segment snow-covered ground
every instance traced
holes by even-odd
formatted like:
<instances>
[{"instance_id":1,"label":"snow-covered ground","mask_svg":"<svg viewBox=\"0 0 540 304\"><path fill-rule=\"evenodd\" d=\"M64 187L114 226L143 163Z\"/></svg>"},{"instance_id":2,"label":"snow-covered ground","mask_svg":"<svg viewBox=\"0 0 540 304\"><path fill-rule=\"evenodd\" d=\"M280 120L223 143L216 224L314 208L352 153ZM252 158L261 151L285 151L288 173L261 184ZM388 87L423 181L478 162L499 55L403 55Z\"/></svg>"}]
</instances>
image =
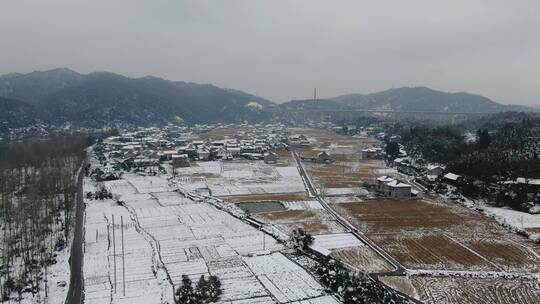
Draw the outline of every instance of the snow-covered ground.
<instances>
[{"instance_id":1,"label":"snow-covered ground","mask_svg":"<svg viewBox=\"0 0 540 304\"><path fill-rule=\"evenodd\" d=\"M85 295L85 303L161 303L161 298L172 300L172 289L166 280L166 276L160 273L156 259L155 252L144 235L137 231L136 223L131 219L131 215L126 208L116 203L112 200L91 200L86 202L84 271ZM124 223L124 259L122 259L122 242L121 217ZM136 204L142 202L148 204L148 200L142 199L135 194L132 198ZM115 186L127 189L127 185L114 181ZM92 187L89 181L85 182L85 190ZM124 295L123 277L125 272L125 297ZM115 256L116 252L116 281L115 278ZM114 215L114 237L112 223ZM123 267L123 260L125 264L125 271Z\"/></svg>"},{"instance_id":2,"label":"snow-covered ground","mask_svg":"<svg viewBox=\"0 0 540 304\"><path fill-rule=\"evenodd\" d=\"M179 285L182 275L188 275L195 281L202 275L215 275L220 278L224 292L221 299L222 303L283 303L328 304L337 303L333 297L327 296L322 286L312 278L308 272L278 252L285 248L270 236L209 203L191 200L176 192L165 176L151 177L127 174L120 180L103 183L124 205L115 204L112 200L98 201L88 201L86 218L85 295L87 303L164 303L173 299L173 286ZM119 222L122 215L124 222L126 294L123 297L121 248ZM115 218L117 278L117 288L114 294L114 260L112 240L112 214ZM316 203L294 204L298 208L318 208ZM94 186L87 182L84 187L86 192ZM238 176L239 172L231 174Z\"/></svg>"},{"instance_id":3,"label":"snow-covered ground","mask_svg":"<svg viewBox=\"0 0 540 304\"><path fill-rule=\"evenodd\" d=\"M326 188L325 191L325 195L328 196L351 196L349 195L365 196L369 194L369 193L365 188L359 187L351 187L347 188Z\"/></svg>"},{"instance_id":4,"label":"snow-covered ground","mask_svg":"<svg viewBox=\"0 0 540 304\"><path fill-rule=\"evenodd\" d=\"M61 251L56 251L56 263L48 267L47 272L47 297L46 299L44 290L40 290L39 295L33 295L30 293L24 293L20 302L14 299L13 299L5 303L20 303L24 304L39 303L58 304L62 304L65 302L69 285L70 278L69 259L71 246L67 246ZM45 289L45 283L41 283L41 288Z\"/></svg>"},{"instance_id":5,"label":"snow-covered ground","mask_svg":"<svg viewBox=\"0 0 540 304\"><path fill-rule=\"evenodd\" d=\"M350 233L338 233L336 234L332 234L318 235L314 236L314 240L312 246L312 247L317 248L323 248L328 250L342 248L358 246L365 245L356 237Z\"/></svg>"},{"instance_id":6,"label":"snow-covered ground","mask_svg":"<svg viewBox=\"0 0 540 304\"><path fill-rule=\"evenodd\" d=\"M315 209L319 210L324 208L323 207L318 201L282 201L284 202L280 202L289 210L306 210Z\"/></svg>"},{"instance_id":7,"label":"snow-covered ground","mask_svg":"<svg viewBox=\"0 0 540 304\"><path fill-rule=\"evenodd\" d=\"M508 224L515 227L522 229L529 228L540 228L540 214L531 214L510 209L506 208L494 207L483 207L487 212L495 216L498 220Z\"/></svg>"},{"instance_id":8,"label":"snow-covered ground","mask_svg":"<svg viewBox=\"0 0 540 304\"><path fill-rule=\"evenodd\" d=\"M217 161L197 162L193 167L181 168L177 169L177 179L182 187L188 190L195 190L201 188L209 188L213 196L245 195L254 194L277 193L291 193L304 191L302 180L295 166L282 167L266 164L262 161L246 161L245 160L224 162Z\"/></svg>"}]
</instances>

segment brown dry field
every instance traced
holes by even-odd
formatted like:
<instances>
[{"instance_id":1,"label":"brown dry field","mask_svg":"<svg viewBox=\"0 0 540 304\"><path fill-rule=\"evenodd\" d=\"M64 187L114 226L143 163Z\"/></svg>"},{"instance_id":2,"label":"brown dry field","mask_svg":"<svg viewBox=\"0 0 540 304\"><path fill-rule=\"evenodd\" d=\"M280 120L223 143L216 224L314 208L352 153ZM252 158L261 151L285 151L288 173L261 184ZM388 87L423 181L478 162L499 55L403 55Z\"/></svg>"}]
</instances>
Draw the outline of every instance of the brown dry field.
<instances>
[{"instance_id":1,"label":"brown dry field","mask_svg":"<svg viewBox=\"0 0 540 304\"><path fill-rule=\"evenodd\" d=\"M324 210L288 210L284 211L272 212L264 213L260 213L255 216L257 219L269 224L273 224L283 231L288 234L297 228L302 228L307 232L314 235L321 234L345 232L345 228L343 227L336 221Z\"/></svg>"},{"instance_id":2,"label":"brown dry field","mask_svg":"<svg viewBox=\"0 0 540 304\"><path fill-rule=\"evenodd\" d=\"M304 164L305 168L317 184L326 188L337 188L360 187L366 182L372 185L376 183L376 178L380 175L374 170L383 168L383 164L381 162L372 160L361 160L358 162L336 162L329 164L321 164L306 162Z\"/></svg>"},{"instance_id":3,"label":"brown dry field","mask_svg":"<svg viewBox=\"0 0 540 304\"><path fill-rule=\"evenodd\" d=\"M340 135L334 132L328 130L314 129L309 128L305 129L299 128L291 128L290 130L291 134L303 134L310 138L314 138L318 141L316 143L318 147L328 147L332 143L342 145L357 145L361 147L379 145L380 141L376 139L372 138L356 138L348 136Z\"/></svg>"},{"instance_id":4,"label":"brown dry field","mask_svg":"<svg viewBox=\"0 0 540 304\"><path fill-rule=\"evenodd\" d=\"M273 166L295 166L296 164L291 154L291 152L283 148L279 148L281 149L277 149L271 150L278 155L278 161L275 165L274 163Z\"/></svg>"},{"instance_id":5,"label":"brown dry field","mask_svg":"<svg viewBox=\"0 0 540 304\"><path fill-rule=\"evenodd\" d=\"M233 126L235 127L218 127L211 130L205 133L199 135L199 138L202 140L206 139L219 140L226 138L226 137L231 138L235 136L238 132L245 131L249 131L249 129L244 127L244 128L237 126Z\"/></svg>"},{"instance_id":6,"label":"brown dry field","mask_svg":"<svg viewBox=\"0 0 540 304\"><path fill-rule=\"evenodd\" d=\"M495 271L499 270L496 267L443 235L432 235L406 236L398 234L382 234L374 235L370 234L369 237L393 256L406 267L412 269L429 269Z\"/></svg>"},{"instance_id":7,"label":"brown dry field","mask_svg":"<svg viewBox=\"0 0 540 304\"><path fill-rule=\"evenodd\" d=\"M431 277L412 277L411 281L421 301L427 304L523 304L529 304L540 303L540 287L535 280L517 279L489 278L465 278Z\"/></svg>"},{"instance_id":8,"label":"brown dry field","mask_svg":"<svg viewBox=\"0 0 540 304\"><path fill-rule=\"evenodd\" d=\"M384 272L393 271L394 269L391 264L390 264L383 259L368 247L366 246L359 246L355 247L343 248L331 250L330 256L340 261L350 265L356 268L369 273Z\"/></svg>"},{"instance_id":9,"label":"brown dry field","mask_svg":"<svg viewBox=\"0 0 540 304\"><path fill-rule=\"evenodd\" d=\"M349 219L355 226L391 254L406 267L416 269L482 270L527 272L540 270L540 259L531 252L533 244L526 239L504 229L494 220L471 210L455 205L450 205L421 200L405 200L401 201L385 200L373 200L359 203L347 203L333 204L334 208Z\"/></svg>"},{"instance_id":10,"label":"brown dry field","mask_svg":"<svg viewBox=\"0 0 540 304\"><path fill-rule=\"evenodd\" d=\"M273 152L277 154L279 158L283 158L283 157L287 158L291 158L291 152L289 150L282 148L278 148L280 149L274 149Z\"/></svg>"},{"instance_id":11,"label":"brown dry field","mask_svg":"<svg viewBox=\"0 0 540 304\"><path fill-rule=\"evenodd\" d=\"M300 193L293 193L271 194L257 194L251 195L229 196L219 197L227 202L236 203L242 202L261 201L302 201L307 199L306 193L302 192Z\"/></svg>"},{"instance_id":12,"label":"brown dry field","mask_svg":"<svg viewBox=\"0 0 540 304\"><path fill-rule=\"evenodd\" d=\"M492 262L497 265L505 271L519 271L525 268L530 271L539 272L540 270L540 262L531 251L523 247L523 245L518 243L502 240L493 240L486 239L482 240L466 241L466 246L483 256L489 257Z\"/></svg>"},{"instance_id":13,"label":"brown dry field","mask_svg":"<svg viewBox=\"0 0 540 304\"><path fill-rule=\"evenodd\" d=\"M334 163L328 164L320 164L304 162L307 170L318 185L327 188L338 188L361 187L364 182L372 185L376 183L376 179L380 174L375 173L376 169L384 168L384 166L380 161L370 160L362 160L360 150L364 148L380 145L380 141L372 138L356 138L340 135L330 131L315 129L291 129L291 133L303 134L310 138L315 138L316 142L311 147L300 147L296 149L299 155L303 157L316 157L323 150L328 150L331 144L344 148L331 149L336 151L343 150L342 152L329 151L330 156L334 161Z\"/></svg>"}]
</instances>

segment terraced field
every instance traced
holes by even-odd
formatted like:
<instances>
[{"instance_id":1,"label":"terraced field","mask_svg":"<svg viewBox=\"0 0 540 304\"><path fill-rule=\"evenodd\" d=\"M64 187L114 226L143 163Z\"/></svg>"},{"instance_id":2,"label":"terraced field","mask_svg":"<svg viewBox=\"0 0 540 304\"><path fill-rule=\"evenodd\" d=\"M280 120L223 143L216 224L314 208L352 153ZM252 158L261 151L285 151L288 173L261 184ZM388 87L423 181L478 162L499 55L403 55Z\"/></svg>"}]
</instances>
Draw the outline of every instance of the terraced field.
<instances>
[{"instance_id":1,"label":"terraced field","mask_svg":"<svg viewBox=\"0 0 540 304\"><path fill-rule=\"evenodd\" d=\"M540 288L537 281L533 280L513 279L484 279L464 278L416 277L412 279L412 283L418 293L421 300L426 303L431 304L490 304L494 303L507 304L532 304L539 303L540 297Z\"/></svg>"},{"instance_id":2,"label":"terraced field","mask_svg":"<svg viewBox=\"0 0 540 304\"><path fill-rule=\"evenodd\" d=\"M371 200L357 203L345 203L333 204L334 208L346 217L364 233L392 255L406 267L413 269L474 270L522 272L539 272L540 258L534 251L533 244L525 239L510 232L501 227L492 219L475 212L456 205L450 205L424 200L393 201L389 200Z\"/></svg>"},{"instance_id":3,"label":"terraced field","mask_svg":"<svg viewBox=\"0 0 540 304\"><path fill-rule=\"evenodd\" d=\"M294 229L301 228L307 232L314 235L320 234L344 232L345 230L339 223L324 210L287 210L285 211L267 213L261 213L256 216L256 218L266 223L272 224L289 235Z\"/></svg>"}]
</instances>

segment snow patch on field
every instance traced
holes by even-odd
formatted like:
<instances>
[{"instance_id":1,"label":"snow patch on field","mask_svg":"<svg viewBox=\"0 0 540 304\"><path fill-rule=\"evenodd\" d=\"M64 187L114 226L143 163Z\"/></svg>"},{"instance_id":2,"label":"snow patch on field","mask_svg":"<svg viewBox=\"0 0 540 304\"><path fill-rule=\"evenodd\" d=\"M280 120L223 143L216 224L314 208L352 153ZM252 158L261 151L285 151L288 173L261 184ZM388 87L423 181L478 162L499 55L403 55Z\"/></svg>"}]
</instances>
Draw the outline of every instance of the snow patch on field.
<instances>
[{"instance_id":1,"label":"snow patch on field","mask_svg":"<svg viewBox=\"0 0 540 304\"><path fill-rule=\"evenodd\" d=\"M326 188L324 193L328 196L333 196L352 195L356 195L365 196L369 194L369 192L364 188L355 187L352 187L348 188Z\"/></svg>"},{"instance_id":2,"label":"snow patch on field","mask_svg":"<svg viewBox=\"0 0 540 304\"><path fill-rule=\"evenodd\" d=\"M237 161L221 162L217 161L199 162L193 166L179 170L177 179L181 186L187 190L192 191L203 188L208 188L213 196L224 196L275 193L286 193L303 192L304 188L302 180L296 167L292 166L286 167L278 167L266 164L262 161L243 161Z\"/></svg>"},{"instance_id":3,"label":"snow patch on field","mask_svg":"<svg viewBox=\"0 0 540 304\"><path fill-rule=\"evenodd\" d=\"M340 233L336 234L332 234L318 235L314 236L314 240L312 245L313 247L322 248L328 250L358 246L362 246L363 244L357 237L350 233Z\"/></svg>"},{"instance_id":4,"label":"snow patch on field","mask_svg":"<svg viewBox=\"0 0 540 304\"><path fill-rule=\"evenodd\" d=\"M285 202L281 202L287 209L292 210L302 210L319 209L323 209L323 206L317 201L283 201Z\"/></svg>"},{"instance_id":5,"label":"snow patch on field","mask_svg":"<svg viewBox=\"0 0 540 304\"><path fill-rule=\"evenodd\" d=\"M520 228L540 228L540 214L531 214L505 208L493 207L484 207L485 210L490 213L503 222L515 227Z\"/></svg>"},{"instance_id":6,"label":"snow patch on field","mask_svg":"<svg viewBox=\"0 0 540 304\"><path fill-rule=\"evenodd\" d=\"M309 299L320 296L324 294L324 288L315 281L307 272L280 253L274 253L270 255L247 257L243 258L246 263L268 291L281 303L289 303L293 301L299 301L305 299ZM314 302L305 302L309 304Z\"/></svg>"}]
</instances>

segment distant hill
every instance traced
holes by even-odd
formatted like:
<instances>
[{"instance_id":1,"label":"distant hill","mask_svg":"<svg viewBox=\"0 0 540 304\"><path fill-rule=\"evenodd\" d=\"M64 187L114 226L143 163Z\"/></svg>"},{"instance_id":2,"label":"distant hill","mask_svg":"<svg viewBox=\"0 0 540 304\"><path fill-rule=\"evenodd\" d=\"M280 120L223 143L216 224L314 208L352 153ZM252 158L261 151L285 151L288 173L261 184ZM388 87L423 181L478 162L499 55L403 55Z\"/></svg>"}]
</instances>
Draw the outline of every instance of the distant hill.
<instances>
[{"instance_id":1,"label":"distant hill","mask_svg":"<svg viewBox=\"0 0 540 304\"><path fill-rule=\"evenodd\" d=\"M131 78L109 72L99 72L83 75L67 69L57 69L55 70L25 74L11 74L0 76L0 96L18 99L34 105L47 121L59 125L67 123L75 125L97 127L113 124L123 124L144 125L183 121L190 123L233 122L261 120L265 118L265 108L274 106L272 102L256 96L236 90L219 88L212 85L170 81L155 77Z\"/></svg>"},{"instance_id":2,"label":"distant hill","mask_svg":"<svg viewBox=\"0 0 540 304\"><path fill-rule=\"evenodd\" d=\"M84 76L74 71L62 68L46 71L38 71L25 74L13 73L0 76L0 96L24 101L30 104L36 105L44 98L51 94L63 89L71 87L80 83L84 78Z\"/></svg>"},{"instance_id":3,"label":"distant hill","mask_svg":"<svg viewBox=\"0 0 540 304\"><path fill-rule=\"evenodd\" d=\"M29 125L40 122L38 113L35 108L35 107L27 103L17 100L12 99L8 99L0 97L0 132L4 132L11 128L18 128L25 127Z\"/></svg>"},{"instance_id":4,"label":"distant hill","mask_svg":"<svg viewBox=\"0 0 540 304\"><path fill-rule=\"evenodd\" d=\"M503 105L495 102L483 96L460 92L461 93L448 93L434 90L424 87L402 87L404 88L391 89L380 92L368 94L354 94L346 95L315 101L311 100L299 101L291 101L279 106L288 110L297 109L322 109L326 107L331 108L335 107L339 109L385 110L392 111L422 111L445 112L463 112L467 113L482 112L525 111L531 111L535 109L523 106L511 105Z\"/></svg>"},{"instance_id":5,"label":"distant hill","mask_svg":"<svg viewBox=\"0 0 540 304\"><path fill-rule=\"evenodd\" d=\"M287 102L280 105L280 108L285 111L291 110L304 111L330 110L349 110L353 108L348 105L335 101L329 99L327 100L295 100Z\"/></svg>"},{"instance_id":6,"label":"distant hill","mask_svg":"<svg viewBox=\"0 0 540 304\"><path fill-rule=\"evenodd\" d=\"M46 71L23 74L9 74L0 76L0 97L6 98L0 104L0 125L4 128L19 127L41 121L59 126L70 125L89 127L103 127L115 124L144 125L184 121L188 123L211 123L220 122L267 121L272 118L287 119L289 112L297 110L311 111L324 110L351 110L358 109L404 111L491 112L514 111L529 111L533 109L524 106L502 105L482 96L465 93L446 93L422 87L392 89L372 94L356 94L340 96L323 100L295 100L279 105L260 97L236 90L220 88L209 84L172 81L150 76L139 78L131 78L108 72L97 72L89 74L82 74L63 68Z\"/></svg>"},{"instance_id":7,"label":"distant hill","mask_svg":"<svg viewBox=\"0 0 540 304\"><path fill-rule=\"evenodd\" d=\"M365 95L359 94L345 95L329 99L329 100L358 109L390 110L397 111L425 111L448 112L464 112L468 113L477 112L525 111L530 111L531 108L513 105L505 105L497 103L483 96L461 92L457 93L450 93L438 91L425 87L403 87Z\"/></svg>"}]
</instances>

